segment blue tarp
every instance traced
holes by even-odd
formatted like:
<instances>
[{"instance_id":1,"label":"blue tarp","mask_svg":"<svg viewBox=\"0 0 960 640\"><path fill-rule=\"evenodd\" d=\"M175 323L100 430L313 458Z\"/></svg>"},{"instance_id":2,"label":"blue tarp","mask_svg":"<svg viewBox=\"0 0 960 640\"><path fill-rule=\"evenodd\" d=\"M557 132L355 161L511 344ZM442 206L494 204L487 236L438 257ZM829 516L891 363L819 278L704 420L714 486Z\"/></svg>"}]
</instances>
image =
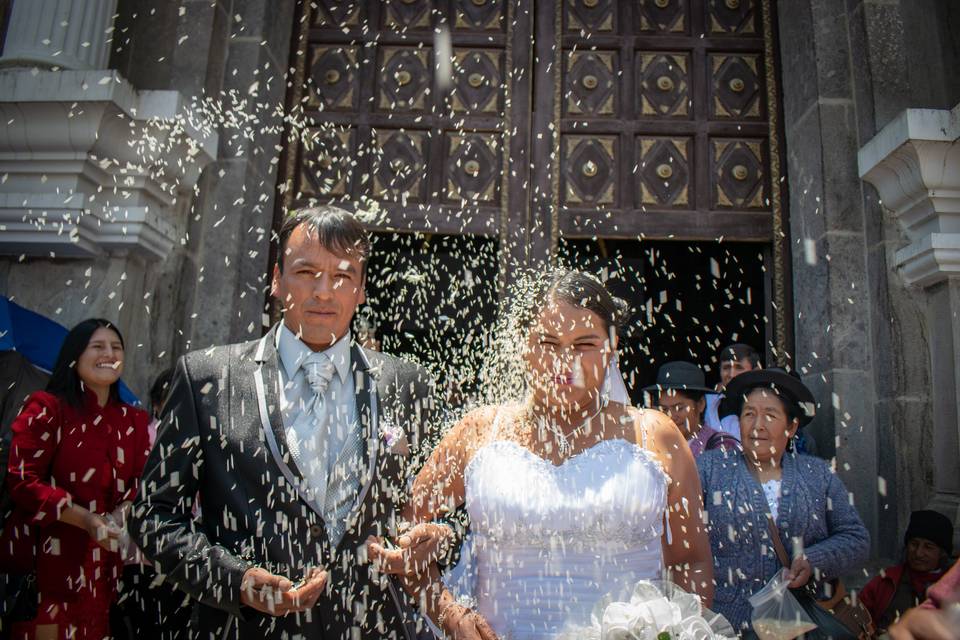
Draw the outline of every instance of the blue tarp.
<instances>
[{"instance_id":1,"label":"blue tarp","mask_svg":"<svg viewBox=\"0 0 960 640\"><path fill-rule=\"evenodd\" d=\"M56 322L40 314L24 308L11 301L5 296L0 295L0 351L9 350L16 350L34 365L48 373L52 371L60 349L69 330ZM120 385L120 395L122 400L130 404L140 405L139 400L121 380Z\"/></svg>"}]
</instances>

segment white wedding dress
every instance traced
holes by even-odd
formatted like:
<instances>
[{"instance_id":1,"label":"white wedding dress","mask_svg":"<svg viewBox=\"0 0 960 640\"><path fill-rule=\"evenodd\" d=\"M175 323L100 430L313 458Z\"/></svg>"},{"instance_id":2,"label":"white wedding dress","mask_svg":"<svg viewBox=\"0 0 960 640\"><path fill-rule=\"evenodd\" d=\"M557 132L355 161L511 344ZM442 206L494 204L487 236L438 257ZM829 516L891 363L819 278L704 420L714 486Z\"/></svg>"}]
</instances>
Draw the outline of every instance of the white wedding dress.
<instances>
[{"instance_id":1,"label":"white wedding dress","mask_svg":"<svg viewBox=\"0 0 960 640\"><path fill-rule=\"evenodd\" d=\"M502 639L509 640L553 639L570 625L589 625L591 612L604 595L633 585L639 580L659 580L663 568L661 537L667 500L668 478L653 455L642 447L622 439L605 440L556 466L513 441L496 439L479 448L465 470L466 507L471 521L472 594L476 607ZM492 430L498 432L499 414Z\"/></svg>"}]
</instances>

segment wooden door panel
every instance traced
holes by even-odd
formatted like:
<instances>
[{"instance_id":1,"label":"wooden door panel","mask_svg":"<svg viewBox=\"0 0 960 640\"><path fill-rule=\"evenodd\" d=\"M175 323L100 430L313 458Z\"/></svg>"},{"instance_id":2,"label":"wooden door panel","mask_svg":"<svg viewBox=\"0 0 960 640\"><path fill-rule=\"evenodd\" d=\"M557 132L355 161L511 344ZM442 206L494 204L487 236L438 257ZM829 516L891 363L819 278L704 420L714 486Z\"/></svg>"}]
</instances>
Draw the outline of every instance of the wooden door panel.
<instances>
[{"instance_id":1,"label":"wooden door panel","mask_svg":"<svg viewBox=\"0 0 960 640\"><path fill-rule=\"evenodd\" d=\"M756 35L760 33L760 15L759 4L757 0L708 0L707 5L708 15L707 22L710 36L735 35Z\"/></svg>"},{"instance_id":2,"label":"wooden door panel","mask_svg":"<svg viewBox=\"0 0 960 640\"><path fill-rule=\"evenodd\" d=\"M571 238L643 239L654 238L681 241L714 241L725 240L728 235L744 242L767 243L774 232L772 218L766 213L725 212L719 211L705 217L689 211L650 208L642 214L614 219L610 212L596 209L571 212L559 221L560 236Z\"/></svg>"},{"instance_id":3,"label":"wooden door panel","mask_svg":"<svg viewBox=\"0 0 960 640\"><path fill-rule=\"evenodd\" d=\"M718 237L756 241L762 238L750 224L772 233L772 211L769 188L769 128L765 73L765 43L760 32L761 6L759 0L643 0L627 3L607 3L600 0L566 0L563 5L565 30L561 37L563 74L563 108L559 124L560 185L554 200L560 209L558 227L565 233L628 237L636 232L651 237L682 239L716 228ZM744 224L721 225L732 217L721 212L745 214ZM603 222L601 230L589 221Z\"/></svg>"},{"instance_id":4,"label":"wooden door panel","mask_svg":"<svg viewBox=\"0 0 960 640\"><path fill-rule=\"evenodd\" d=\"M319 46L310 46L308 56L309 80L306 107L311 110L342 110L351 111L357 109L359 100L359 54L357 46Z\"/></svg>"},{"instance_id":5,"label":"wooden door panel","mask_svg":"<svg viewBox=\"0 0 960 640\"><path fill-rule=\"evenodd\" d=\"M689 4L687 0L640 0L638 7L638 33L647 34L683 34L688 32L690 23L689 14Z\"/></svg>"},{"instance_id":6,"label":"wooden door panel","mask_svg":"<svg viewBox=\"0 0 960 640\"><path fill-rule=\"evenodd\" d=\"M716 209L736 209L765 210L770 208L766 192L766 147L767 141L763 139L745 139L713 138L711 142L712 175L713 189L712 207Z\"/></svg>"},{"instance_id":7,"label":"wooden door panel","mask_svg":"<svg viewBox=\"0 0 960 640\"><path fill-rule=\"evenodd\" d=\"M639 192L635 194L635 202L639 202L641 209L658 209L671 208L688 209L696 207L692 170L695 160L693 153L693 141L691 137L637 136L636 141L636 156L640 165L636 184Z\"/></svg>"},{"instance_id":8,"label":"wooden door panel","mask_svg":"<svg viewBox=\"0 0 960 640\"><path fill-rule=\"evenodd\" d=\"M499 135L490 133L465 134L458 132L445 132L445 168L444 179L446 200L453 204L465 201L476 203L495 204L499 202L503 163Z\"/></svg>"},{"instance_id":9,"label":"wooden door panel","mask_svg":"<svg viewBox=\"0 0 960 640\"><path fill-rule=\"evenodd\" d=\"M454 50L453 61L453 89L448 96L448 102L454 113L461 114L465 113L491 115L501 118L503 113L504 87L504 52L500 50L458 48Z\"/></svg>"},{"instance_id":10,"label":"wooden door panel","mask_svg":"<svg viewBox=\"0 0 960 640\"><path fill-rule=\"evenodd\" d=\"M431 26L431 16L432 2L428 0L382 0L383 10L381 14L381 28L387 30L418 31L429 31Z\"/></svg>"},{"instance_id":11,"label":"wooden door panel","mask_svg":"<svg viewBox=\"0 0 960 640\"><path fill-rule=\"evenodd\" d=\"M621 73L618 57L619 53L614 51L574 51L564 58L564 115L602 117L620 117L619 77Z\"/></svg>"},{"instance_id":12,"label":"wooden door panel","mask_svg":"<svg viewBox=\"0 0 960 640\"><path fill-rule=\"evenodd\" d=\"M562 138L562 150L561 154L563 171L561 178L562 190L562 201L565 206L596 206L617 207L619 203L619 177L617 172L619 165L619 139L615 136L590 136L568 135Z\"/></svg>"},{"instance_id":13,"label":"wooden door panel","mask_svg":"<svg viewBox=\"0 0 960 640\"><path fill-rule=\"evenodd\" d=\"M453 234L464 233L503 235L508 198L514 201L531 186L528 172L522 164L506 173L504 146L512 141L517 155L515 136L524 145L529 137L529 99L519 95L507 111L513 84L529 92L529 70L526 60L508 60L507 51L530 52L513 34L512 25L529 26L529 16L507 23L509 4L504 0L385 0L378 2L304 1L299 4L304 20L293 62L296 73L287 102L294 121L307 124L302 130L295 127L285 153L283 196L277 216L290 207L327 201L355 202L367 197L380 203L381 212L373 228ZM442 23L451 30L451 79L444 87L435 76L437 65L434 32ZM509 178L515 184L509 190L503 182Z\"/></svg>"},{"instance_id":14,"label":"wooden door panel","mask_svg":"<svg viewBox=\"0 0 960 640\"><path fill-rule=\"evenodd\" d=\"M356 157L356 143L357 137L355 128L328 128L310 127L305 130L300 150L297 189L307 197L344 196L352 191L353 185L354 166L350 159Z\"/></svg>"},{"instance_id":15,"label":"wooden door panel","mask_svg":"<svg viewBox=\"0 0 960 640\"><path fill-rule=\"evenodd\" d=\"M692 118L690 83L691 62L689 52L641 51L636 54L635 67L637 71L637 105L634 111L638 118L648 119L665 118Z\"/></svg>"},{"instance_id":16,"label":"wooden door panel","mask_svg":"<svg viewBox=\"0 0 960 640\"><path fill-rule=\"evenodd\" d=\"M377 97L376 108L381 111L403 111L423 113L431 110L430 88L432 84L432 59L431 50L426 47L398 47L388 46L379 48L377 63L378 73L376 77Z\"/></svg>"},{"instance_id":17,"label":"wooden door panel","mask_svg":"<svg viewBox=\"0 0 960 640\"><path fill-rule=\"evenodd\" d=\"M454 28L458 31L482 31L503 32L506 26L505 13L505 0L487 0L480 2L473 0L454 0Z\"/></svg>"},{"instance_id":18,"label":"wooden door panel","mask_svg":"<svg viewBox=\"0 0 960 640\"><path fill-rule=\"evenodd\" d=\"M312 5L314 10L310 14L310 25L316 27L326 27L337 29L355 27L360 24L360 11L365 3L360 0L313 0Z\"/></svg>"},{"instance_id":19,"label":"wooden door panel","mask_svg":"<svg viewBox=\"0 0 960 640\"><path fill-rule=\"evenodd\" d=\"M411 203L427 201L428 182L424 178L431 169L427 161L429 145L428 132L421 130L403 130L377 129L373 131L372 152L373 197L377 200L395 203L400 202Z\"/></svg>"},{"instance_id":20,"label":"wooden door panel","mask_svg":"<svg viewBox=\"0 0 960 640\"><path fill-rule=\"evenodd\" d=\"M563 24L566 32L588 32L592 33L617 32L619 15L616 9L617 0L563 0Z\"/></svg>"},{"instance_id":21,"label":"wooden door panel","mask_svg":"<svg viewBox=\"0 0 960 640\"><path fill-rule=\"evenodd\" d=\"M711 75L709 104L711 119L748 120L764 121L766 117L766 103L761 71L763 64L760 54L744 54L719 52L708 54L708 66Z\"/></svg>"}]
</instances>

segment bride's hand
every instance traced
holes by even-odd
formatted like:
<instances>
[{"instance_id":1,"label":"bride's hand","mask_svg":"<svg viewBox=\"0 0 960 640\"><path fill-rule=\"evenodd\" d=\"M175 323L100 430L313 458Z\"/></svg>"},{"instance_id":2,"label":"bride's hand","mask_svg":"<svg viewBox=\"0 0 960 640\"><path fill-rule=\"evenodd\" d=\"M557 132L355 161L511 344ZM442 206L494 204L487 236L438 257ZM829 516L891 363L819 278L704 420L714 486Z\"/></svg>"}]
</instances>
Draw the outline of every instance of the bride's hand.
<instances>
[{"instance_id":1,"label":"bride's hand","mask_svg":"<svg viewBox=\"0 0 960 640\"><path fill-rule=\"evenodd\" d=\"M497 636L483 616L466 607L459 605L452 604L457 610L444 617L442 631L450 638L457 640L499 640Z\"/></svg>"},{"instance_id":2,"label":"bride's hand","mask_svg":"<svg viewBox=\"0 0 960 640\"><path fill-rule=\"evenodd\" d=\"M381 539L373 537L367 539L367 551L369 560L383 573L398 575L416 576L422 574L427 567L447 552L453 533L449 526L435 523L419 523L397 539L398 548L392 549L385 547Z\"/></svg>"}]
</instances>

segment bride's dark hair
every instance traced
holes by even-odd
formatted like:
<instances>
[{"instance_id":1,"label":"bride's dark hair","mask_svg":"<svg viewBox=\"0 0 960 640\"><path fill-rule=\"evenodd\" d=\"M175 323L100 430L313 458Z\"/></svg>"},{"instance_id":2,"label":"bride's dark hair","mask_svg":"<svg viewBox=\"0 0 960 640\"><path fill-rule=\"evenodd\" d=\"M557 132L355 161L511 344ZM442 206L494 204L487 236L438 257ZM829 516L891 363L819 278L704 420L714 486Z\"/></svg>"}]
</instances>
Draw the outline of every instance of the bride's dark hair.
<instances>
[{"instance_id":1,"label":"bride's dark hair","mask_svg":"<svg viewBox=\"0 0 960 640\"><path fill-rule=\"evenodd\" d=\"M481 404L497 404L524 399L527 388L526 365L522 356L531 328L539 317L543 307L552 300L561 302L593 312L605 323L605 328L612 336L629 318L629 307L624 301L613 296L599 279L589 274L568 268L559 268L546 273L529 271L517 274L517 279L510 288L510 294L504 298L498 317L496 329L480 372Z\"/></svg>"},{"instance_id":2,"label":"bride's dark hair","mask_svg":"<svg viewBox=\"0 0 960 640\"><path fill-rule=\"evenodd\" d=\"M629 312L629 306L625 301L612 295L599 279L587 273L570 269L557 269L545 281L543 289L536 306L539 310L551 299L593 312L605 322L607 329L619 330L625 323Z\"/></svg>"}]
</instances>

